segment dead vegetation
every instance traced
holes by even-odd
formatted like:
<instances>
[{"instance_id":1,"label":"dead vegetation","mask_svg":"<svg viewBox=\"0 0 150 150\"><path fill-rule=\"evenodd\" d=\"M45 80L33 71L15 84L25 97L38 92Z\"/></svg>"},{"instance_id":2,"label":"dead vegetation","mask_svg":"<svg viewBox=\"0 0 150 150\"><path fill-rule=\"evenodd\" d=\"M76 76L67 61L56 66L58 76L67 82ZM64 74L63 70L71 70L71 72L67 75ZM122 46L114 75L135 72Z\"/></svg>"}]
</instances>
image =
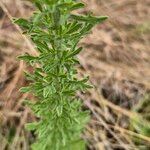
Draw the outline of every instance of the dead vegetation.
<instances>
[{"instance_id":1,"label":"dead vegetation","mask_svg":"<svg viewBox=\"0 0 150 150\"><path fill-rule=\"evenodd\" d=\"M91 121L87 127L83 137L88 141L88 149L93 150L135 150L142 149L146 150L150 148L150 136L141 133L133 128L131 120L149 125L150 117L142 117L150 114L149 111L150 104L148 99L146 105L142 105L137 113L136 109L143 100L144 95L149 94L150 84L150 53L149 49L150 43L149 24L150 4L149 0L133 0L129 1L123 0L119 1L107 0L82 0L87 4L87 8L79 13L87 13L87 11L91 11L98 15L108 15L109 17L108 21L101 25L94 28L91 34L84 39L80 43L85 49L79 57L81 65L79 71L81 75L86 74L90 76L90 81L95 87L86 94L78 93L78 94L84 101L85 105L85 109L90 109L91 113ZM9 149L28 150L30 144L34 139L34 134L26 132L24 128L24 124L35 119L30 110L23 105L23 100L32 95L18 93L18 89L22 86L27 84L22 71L27 68L30 69L22 62L17 61L16 57L21 54L27 52L35 54L34 48L30 41L25 37L21 35L21 30L11 22L12 17L28 17L33 10L33 6L29 1L17 0L1 0L0 3L0 128L0 150Z\"/></svg>"}]
</instances>

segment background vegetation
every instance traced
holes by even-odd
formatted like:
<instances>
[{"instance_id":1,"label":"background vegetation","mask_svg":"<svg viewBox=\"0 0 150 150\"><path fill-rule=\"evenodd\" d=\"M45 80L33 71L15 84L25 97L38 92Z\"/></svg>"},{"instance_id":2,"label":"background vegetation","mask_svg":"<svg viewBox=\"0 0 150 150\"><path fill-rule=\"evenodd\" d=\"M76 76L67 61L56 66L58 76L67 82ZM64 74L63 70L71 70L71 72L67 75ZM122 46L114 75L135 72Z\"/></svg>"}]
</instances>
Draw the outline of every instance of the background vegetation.
<instances>
[{"instance_id":1,"label":"background vegetation","mask_svg":"<svg viewBox=\"0 0 150 150\"><path fill-rule=\"evenodd\" d=\"M77 12L81 14L85 14L89 11L93 11L95 15L105 15L109 16L109 20L102 25L98 25L93 29L92 33L82 40L80 44L85 50L80 54L79 59L81 64L78 68L79 74L79 78L86 74L90 76L90 81L95 87L95 89L89 90L87 94L82 93L78 93L78 95L83 101L86 109L91 110L91 121L87 126L83 138L88 141L87 149L105 150L110 149L121 149L125 150L144 149L149 149L150 147L149 123L150 119L149 105L150 73L150 54L149 45L150 35L149 20L150 12L149 7L150 3L149 0L123 0L119 1L109 0L83 0L88 6L83 10ZM28 98L32 99L32 95L18 93L19 88L28 84L23 75L23 70L26 69L32 71L32 67L28 67L22 62L18 62L16 59L17 56L26 52L30 53L34 55L35 53L33 46L27 38L21 35L21 30L11 22L12 17L23 17L28 18L35 9L30 1L20 0L1 0L0 3L0 127L0 149L22 149L27 150L35 138L33 132L26 132L24 128L24 124L36 120L30 109L23 105L23 99Z\"/></svg>"}]
</instances>

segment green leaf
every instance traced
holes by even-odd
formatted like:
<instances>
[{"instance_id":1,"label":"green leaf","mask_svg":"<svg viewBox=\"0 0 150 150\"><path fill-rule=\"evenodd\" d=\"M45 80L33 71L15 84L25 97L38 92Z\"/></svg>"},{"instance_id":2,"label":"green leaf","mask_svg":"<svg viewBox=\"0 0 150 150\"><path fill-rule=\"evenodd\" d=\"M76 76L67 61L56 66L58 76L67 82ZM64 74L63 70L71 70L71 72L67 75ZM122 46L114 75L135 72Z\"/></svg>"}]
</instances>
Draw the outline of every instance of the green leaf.
<instances>
[{"instance_id":1,"label":"green leaf","mask_svg":"<svg viewBox=\"0 0 150 150\"><path fill-rule=\"evenodd\" d=\"M98 17L95 17L95 22L100 23L104 22L107 18L108 20L108 16L102 16Z\"/></svg>"},{"instance_id":2,"label":"green leaf","mask_svg":"<svg viewBox=\"0 0 150 150\"><path fill-rule=\"evenodd\" d=\"M83 3L78 3L74 4L73 6L71 6L70 10L74 10L82 8L85 6Z\"/></svg>"},{"instance_id":3,"label":"green leaf","mask_svg":"<svg viewBox=\"0 0 150 150\"><path fill-rule=\"evenodd\" d=\"M70 11L71 11L82 8L85 6L83 3L77 3L69 2L67 3L62 3L57 5L57 7L61 8L62 9L66 9Z\"/></svg>"},{"instance_id":4,"label":"green leaf","mask_svg":"<svg viewBox=\"0 0 150 150\"><path fill-rule=\"evenodd\" d=\"M82 51L82 47L79 47L79 48L71 52L66 58L69 58L74 56L78 54Z\"/></svg>"},{"instance_id":5,"label":"green leaf","mask_svg":"<svg viewBox=\"0 0 150 150\"><path fill-rule=\"evenodd\" d=\"M43 23L41 20L43 14L42 13L38 13L36 14L35 12L35 16L34 16L32 21L34 26L37 26L41 24L42 23Z\"/></svg>"},{"instance_id":6,"label":"green leaf","mask_svg":"<svg viewBox=\"0 0 150 150\"><path fill-rule=\"evenodd\" d=\"M43 93L44 98L47 98L51 91L51 88L48 86L44 88Z\"/></svg>"},{"instance_id":7,"label":"green leaf","mask_svg":"<svg viewBox=\"0 0 150 150\"><path fill-rule=\"evenodd\" d=\"M86 87L84 88L93 88L93 85L87 84L83 85Z\"/></svg>"},{"instance_id":8,"label":"green leaf","mask_svg":"<svg viewBox=\"0 0 150 150\"><path fill-rule=\"evenodd\" d=\"M30 87L22 87L22 89L21 87L19 91L23 93L26 93L31 91Z\"/></svg>"},{"instance_id":9,"label":"green leaf","mask_svg":"<svg viewBox=\"0 0 150 150\"><path fill-rule=\"evenodd\" d=\"M59 4L56 6L62 9L66 9L71 8L69 7L73 4L69 2L68 3L66 2Z\"/></svg>"},{"instance_id":10,"label":"green leaf","mask_svg":"<svg viewBox=\"0 0 150 150\"><path fill-rule=\"evenodd\" d=\"M19 26L25 29L29 29L30 28L30 24L28 20L21 18L19 19L14 19L14 23L18 24Z\"/></svg>"},{"instance_id":11,"label":"green leaf","mask_svg":"<svg viewBox=\"0 0 150 150\"><path fill-rule=\"evenodd\" d=\"M34 81L35 80L35 76L31 74L30 73L25 71L26 72L24 72L27 79L27 80Z\"/></svg>"},{"instance_id":12,"label":"green leaf","mask_svg":"<svg viewBox=\"0 0 150 150\"><path fill-rule=\"evenodd\" d=\"M58 27L60 23L60 18L61 14L60 16L60 10L58 8L54 11L53 15L54 27Z\"/></svg>"},{"instance_id":13,"label":"green leaf","mask_svg":"<svg viewBox=\"0 0 150 150\"><path fill-rule=\"evenodd\" d=\"M69 143L71 144L69 144L64 148L61 150L85 150L86 148L85 142L83 140L79 139L80 140L76 140L72 142Z\"/></svg>"},{"instance_id":14,"label":"green leaf","mask_svg":"<svg viewBox=\"0 0 150 150\"><path fill-rule=\"evenodd\" d=\"M57 107L56 110L58 116L61 116L62 115L63 107L63 105L62 107L61 105Z\"/></svg>"},{"instance_id":15,"label":"green leaf","mask_svg":"<svg viewBox=\"0 0 150 150\"><path fill-rule=\"evenodd\" d=\"M40 11L42 12L43 10L41 4L39 2L35 2L35 4Z\"/></svg>"},{"instance_id":16,"label":"green leaf","mask_svg":"<svg viewBox=\"0 0 150 150\"><path fill-rule=\"evenodd\" d=\"M38 125L38 122L33 122L35 123L27 123L25 126L26 129L30 131L32 131L36 129Z\"/></svg>"},{"instance_id":17,"label":"green leaf","mask_svg":"<svg viewBox=\"0 0 150 150\"><path fill-rule=\"evenodd\" d=\"M93 24L100 23L104 21L108 18L107 16L103 16L97 17L89 15L90 16L83 16L79 15L81 16L77 15L73 15L72 13L71 18L76 20L85 22Z\"/></svg>"},{"instance_id":18,"label":"green leaf","mask_svg":"<svg viewBox=\"0 0 150 150\"><path fill-rule=\"evenodd\" d=\"M46 51L49 51L49 49L48 45L44 42L38 40L34 40L33 38L33 40L37 47L40 52L42 53Z\"/></svg>"},{"instance_id":19,"label":"green leaf","mask_svg":"<svg viewBox=\"0 0 150 150\"><path fill-rule=\"evenodd\" d=\"M55 4L58 3L58 0L42 0L42 2L47 4L50 5L50 6Z\"/></svg>"},{"instance_id":20,"label":"green leaf","mask_svg":"<svg viewBox=\"0 0 150 150\"><path fill-rule=\"evenodd\" d=\"M35 57L30 55L26 53L25 55L19 56L18 57L19 59L27 61L34 61L38 59L38 57Z\"/></svg>"},{"instance_id":21,"label":"green leaf","mask_svg":"<svg viewBox=\"0 0 150 150\"><path fill-rule=\"evenodd\" d=\"M70 34L74 32L78 32L78 30L82 28L82 24L80 23L76 23L75 25L71 25L70 29L66 32L66 34Z\"/></svg>"},{"instance_id":22,"label":"green leaf","mask_svg":"<svg viewBox=\"0 0 150 150\"><path fill-rule=\"evenodd\" d=\"M75 91L73 90L68 90L61 92L65 95L69 95L67 96L71 95L69 96L74 96Z\"/></svg>"}]
</instances>

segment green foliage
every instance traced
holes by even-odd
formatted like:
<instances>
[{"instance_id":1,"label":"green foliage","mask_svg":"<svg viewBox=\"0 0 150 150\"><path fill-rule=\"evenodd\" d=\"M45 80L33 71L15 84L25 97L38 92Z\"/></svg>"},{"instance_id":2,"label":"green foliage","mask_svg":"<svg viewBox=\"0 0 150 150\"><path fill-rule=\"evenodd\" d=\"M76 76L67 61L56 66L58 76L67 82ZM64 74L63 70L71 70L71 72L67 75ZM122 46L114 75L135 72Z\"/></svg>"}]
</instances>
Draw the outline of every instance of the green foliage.
<instances>
[{"instance_id":1,"label":"green foliage","mask_svg":"<svg viewBox=\"0 0 150 150\"><path fill-rule=\"evenodd\" d=\"M148 137L150 137L150 94L146 94L142 100L141 98L141 100L136 106L134 109L135 112L139 114L139 116L138 116L133 119L131 119L131 126L132 130L137 132L138 134ZM142 143L141 139L137 138L133 140L135 141L134 142L138 145L142 145ZM144 143L143 148L148 149L150 148L148 148L149 146L145 144Z\"/></svg>"},{"instance_id":2,"label":"green foliage","mask_svg":"<svg viewBox=\"0 0 150 150\"><path fill-rule=\"evenodd\" d=\"M145 95L144 99L142 99L140 103L135 107L134 111L138 113L142 116L142 118L138 117L140 118L136 118L131 122L134 129L139 133L146 136L150 137L150 94L146 94L148 95Z\"/></svg>"},{"instance_id":3,"label":"green foliage","mask_svg":"<svg viewBox=\"0 0 150 150\"><path fill-rule=\"evenodd\" d=\"M28 101L27 103L32 109L36 116L41 119L37 122L31 123L26 125L27 130L34 130L37 136L36 142L32 145L32 149L38 150L72 150L76 149L80 150L85 149L85 143L81 138L81 134L85 126L89 119L89 115L87 111L82 111L82 105L81 101L75 97L77 91L80 90L84 91L92 86L87 84L88 79L86 76L83 80L78 80L76 76L77 72L75 65L79 63L76 56L82 49L80 46L78 49L77 45L81 38L88 33L94 25L102 22L108 17L95 17L91 15L83 16L75 15L71 13L74 10L84 7L84 4L77 2L73 0L35 0L35 4L38 9L29 20L21 19L15 20L15 24L16 23L24 29L24 33L27 33L31 38L34 44L36 49L39 53L39 55L35 57L28 54L18 57L33 66L34 70L32 74L26 72L27 79L31 81L29 86L21 88L20 92L29 92L33 93L38 100L34 103Z\"/></svg>"}]
</instances>

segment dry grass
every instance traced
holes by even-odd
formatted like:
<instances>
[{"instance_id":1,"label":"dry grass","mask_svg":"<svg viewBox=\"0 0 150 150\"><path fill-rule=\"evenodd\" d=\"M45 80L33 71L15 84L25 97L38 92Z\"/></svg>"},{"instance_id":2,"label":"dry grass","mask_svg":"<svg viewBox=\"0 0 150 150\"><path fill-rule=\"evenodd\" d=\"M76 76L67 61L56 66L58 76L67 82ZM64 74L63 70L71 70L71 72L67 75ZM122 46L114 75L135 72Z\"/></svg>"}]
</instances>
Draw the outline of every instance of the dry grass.
<instances>
[{"instance_id":1,"label":"dry grass","mask_svg":"<svg viewBox=\"0 0 150 150\"><path fill-rule=\"evenodd\" d=\"M79 92L78 94L84 101L86 109L90 109L91 113L91 121L87 127L83 136L88 142L88 148L91 150L95 149L98 150L136 150L141 149L144 145L146 150L150 148L150 137L141 134L137 132L130 127L130 120L139 120L143 123L149 125L149 122L142 117L142 114L138 114L133 111L142 98L150 89L150 70L149 72L150 63L149 38L150 40L149 30L148 23L150 11L148 8L150 4L149 0L133 0L129 1L123 0L119 1L107 0L82 0L87 3L87 8L80 13L85 13L90 10L97 15L109 15L109 20L102 25L95 27L90 35L85 38L81 41L80 45L84 46L85 50L81 54L79 58L81 65L79 68L80 75L87 74L90 76L90 82L96 87L85 94ZM0 81L0 133L0 145L1 149L17 149L28 150L30 144L34 139L33 133L29 133L24 130L24 123L36 120L30 111L30 110L23 105L23 99L33 96L26 94L22 94L17 91L22 86L27 84L27 82L24 78L23 73L24 68L31 69L21 62L16 61L16 56L25 52L28 52L36 55L34 48L30 41L26 37L21 35L21 29L12 24L10 20L14 17L26 17L30 15L33 10L33 6L29 1L13 0L1 0L0 3ZM138 138L139 139L138 143L134 141Z\"/></svg>"}]
</instances>

